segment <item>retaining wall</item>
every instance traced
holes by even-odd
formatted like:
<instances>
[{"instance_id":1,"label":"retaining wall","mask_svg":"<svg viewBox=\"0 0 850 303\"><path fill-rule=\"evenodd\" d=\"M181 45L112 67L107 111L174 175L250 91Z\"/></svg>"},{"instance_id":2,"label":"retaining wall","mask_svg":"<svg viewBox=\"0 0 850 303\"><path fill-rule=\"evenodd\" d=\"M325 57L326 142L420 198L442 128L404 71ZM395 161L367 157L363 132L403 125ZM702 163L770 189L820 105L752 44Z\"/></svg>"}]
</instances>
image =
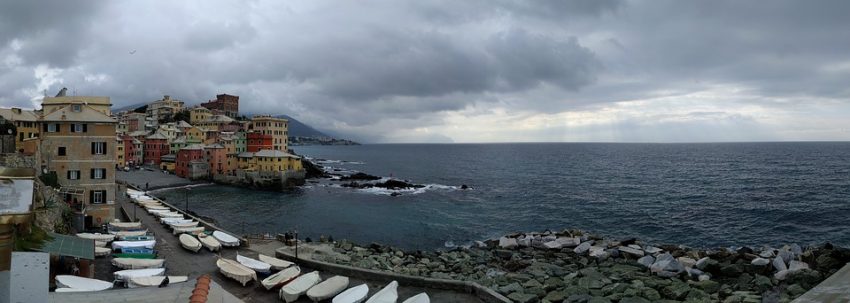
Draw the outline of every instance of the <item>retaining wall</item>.
<instances>
[{"instance_id":1,"label":"retaining wall","mask_svg":"<svg viewBox=\"0 0 850 303\"><path fill-rule=\"evenodd\" d=\"M278 248L275 252L276 257L293 262L313 269L345 276L358 278L366 280L375 280L388 282L394 280L403 285L457 291L473 294L485 302L490 303L511 303L512 301L491 289L473 282L431 278L404 275L388 272L372 270L349 266L302 258L297 258L293 255Z\"/></svg>"}]
</instances>

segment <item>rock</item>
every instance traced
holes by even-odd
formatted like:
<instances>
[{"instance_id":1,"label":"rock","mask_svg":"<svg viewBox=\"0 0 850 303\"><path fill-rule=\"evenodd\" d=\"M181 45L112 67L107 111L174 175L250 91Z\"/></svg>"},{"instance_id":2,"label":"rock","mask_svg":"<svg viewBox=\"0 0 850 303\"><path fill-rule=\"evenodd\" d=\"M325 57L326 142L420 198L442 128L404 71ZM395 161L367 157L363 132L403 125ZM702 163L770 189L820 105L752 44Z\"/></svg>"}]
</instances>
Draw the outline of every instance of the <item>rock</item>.
<instances>
[{"instance_id":1,"label":"rock","mask_svg":"<svg viewBox=\"0 0 850 303\"><path fill-rule=\"evenodd\" d=\"M796 297L800 296L806 292L806 290L801 286L797 284L793 284L789 286L788 286L785 291L792 297Z\"/></svg>"},{"instance_id":2,"label":"rock","mask_svg":"<svg viewBox=\"0 0 850 303\"><path fill-rule=\"evenodd\" d=\"M503 259L511 259L514 254L514 252L509 250L505 250L499 249L500 250L495 250L495 255Z\"/></svg>"},{"instance_id":3,"label":"rock","mask_svg":"<svg viewBox=\"0 0 850 303\"><path fill-rule=\"evenodd\" d=\"M618 302L623 303L651 303L650 301L641 297L624 297Z\"/></svg>"},{"instance_id":4,"label":"rock","mask_svg":"<svg viewBox=\"0 0 850 303\"><path fill-rule=\"evenodd\" d=\"M661 297L660 293L656 290L651 288L647 288L643 290L642 295L642 296L651 301L656 302L654 301L658 301L662 298Z\"/></svg>"},{"instance_id":5,"label":"rock","mask_svg":"<svg viewBox=\"0 0 850 303\"><path fill-rule=\"evenodd\" d=\"M690 289L685 298L686 298L686 302L708 302L709 300L709 295L703 291L698 289Z\"/></svg>"},{"instance_id":6,"label":"rock","mask_svg":"<svg viewBox=\"0 0 850 303\"><path fill-rule=\"evenodd\" d=\"M561 247L573 247L578 246L581 242L579 241L581 241L579 237L560 237L555 240L555 241L561 245Z\"/></svg>"},{"instance_id":7,"label":"rock","mask_svg":"<svg viewBox=\"0 0 850 303\"><path fill-rule=\"evenodd\" d=\"M565 300L562 302L569 303L585 303L592 299L592 296L591 296L587 294L573 294L575 295L571 295Z\"/></svg>"},{"instance_id":8,"label":"rock","mask_svg":"<svg viewBox=\"0 0 850 303\"><path fill-rule=\"evenodd\" d=\"M794 254L791 252L787 250L780 250L777 255L777 256L782 258L783 261L787 264L792 260L794 259Z\"/></svg>"},{"instance_id":9,"label":"rock","mask_svg":"<svg viewBox=\"0 0 850 303\"><path fill-rule=\"evenodd\" d=\"M790 269L786 279L788 284L798 284L805 289L809 289L816 286L817 284L821 282L823 278L820 272L807 269L802 269L797 271L791 272Z\"/></svg>"},{"instance_id":10,"label":"rock","mask_svg":"<svg viewBox=\"0 0 850 303\"><path fill-rule=\"evenodd\" d=\"M520 238L517 241L518 245L523 247L527 247L531 246L532 237L525 236Z\"/></svg>"},{"instance_id":11,"label":"rock","mask_svg":"<svg viewBox=\"0 0 850 303\"><path fill-rule=\"evenodd\" d=\"M651 268L649 267L655 262L655 258L649 255L642 257L641 258L637 260L637 262L647 268Z\"/></svg>"},{"instance_id":12,"label":"rock","mask_svg":"<svg viewBox=\"0 0 850 303\"><path fill-rule=\"evenodd\" d=\"M542 288L543 286L543 284L538 281L534 279L530 279L521 285L525 288Z\"/></svg>"},{"instance_id":13,"label":"rock","mask_svg":"<svg viewBox=\"0 0 850 303\"><path fill-rule=\"evenodd\" d=\"M565 292L561 291L551 291L542 299L549 302L561 302L565 299L566 295Z\"/></svg>"},{"instance_id":14,"label":"rock","mask_svg":"<svg viewBox=\"0 0 850 303\"><path fill-rule=\"evenodd\" d=\"M741 275L744 271L742 266L737 264L728 264L730 265L723 266L721 267L720 272L721 272L723 276L730 277L737 277Z\"/></svg>"},{"instance_id":15,"label":"rock","mask_svg":"<svg viewBox=\"0 0 850 303\"><path fill-rule=\"evenodd\" d=\"M763 258L760 257L753 259L751 262L752 265L759 266L764 266L770 264L771 262L770 260Z\"/></svg>"},{"instance_id":16,"label":"rock","mask_svg":"<svg viewBox=\"0 0 850 303\"><path fill-rule=\"evenodd\" d=\"M718 282L709 280L705 280L703 281L690 281L689 284L694 287L702 290L708 293L715 293L719 290L721 285Z\"/></svg>"},{"instance_id":17,"label":"rock","mask_svg":"<svg viewBox=\"0 0 850 303\"><path fill-rule=\"evenodd\" d=\"M653 254L653 255L658 253L663 252L663 250L659 248L651 246L646 246L645 248L644 246L644 251L649 254Z\"/></svg>"},{"instance_id":18,"label":"rock","mask_svg":"<svg viewBox=\"0 0 850 303\"><path fill-rule=\"evenodd\" d=\"M517 240L515 238L501 237L499 240L499 247L504 248L514 248L518 246Z\"/></svg>"},{"instance_id":19,"label":"rock","mask_svg":"<svg viewBox=\"0 0 850 303\"><path fill-rule=\"evenodd\" d=\"M681 265L687 268L690 267L694 267L696 263L696 260L693 259L688 257L680 257L676 259Z\"/></svg>"},{"instance_id":20,"label":"rock","mask_svg":"<svg viewBox=\"0 0 850 303\"><path fill-rule=\"evenodd\" d=\"M487 244L481 241L474 241L474 247L479 248L486 248L488 247Z\"/></svg>"},{"instance_id":21,"label":"rock","mask_svg":"<svg viewBox=\"0 0 850 303\"><path fill-rule=\"evenodd\" d=\"M696 266L699 269L705 272L710 272L708 273L716 274L720 272L720 265L718 261L710 258L708 257L704 257L697 261Z\"/></svg>"},{"instance_id":22,"label":"rock","mask_svg":"<svg viewBox=\"0 0 850 303\"><path fill-rule=\"evenodd\" d=\"M759 292L763 292L767 290L772 288L773 286L770 278L760 275L756 275L753 281L753 282L755 286L759 291Z\"/></svg>"},{"instance_id":23,"label":"rock","mask_svg":"<svg viewBox=\"0 0 850 303\"><path fill-rule=\"evenodd\" d=\"M592 241L588 241L580 244L576 247L575 247L573 251L577 254L581 255L588 251L591 247L592 243Z\"/></svg>"},{"instance_id":24,"label":"rock","mask_svg":"<svg viewBox=\"0 0 850 303\"><path fill-rule=\"evenodd\" d=\"M626 246L619 246L618 249L619 251L624 253L627 254L638 257L641 257L645 255L644 251L630 247Z\"/></svg>"},{"instance_id":25,"label":"rock","mask_svg":"<svg viewBox=\"0 0 850 303\"><path fill-rule=\"evenodd\" d=\"M676 281L670 285L662 288L661 294L670 299L677 300L681 300L685 298L685 297L691 289L687 284L680 282Z\"/></svg>"},{"instance_id":26,"label":"rock","mask_svg":"<svg viewBox=\"0 0 850 303\"><path fill-rule=\"evenodd\" d=\"M788 270L786 264L782 258L781 257L777 257L773 259L772 264L774 268L778 271Z\"/></svg>"},{"instance_id":27,"label":"rock","mask_svg":"<svg viewBox=\"0 0 850 303\"><path fill-rule=\"evenodd\" d=\"M785 270L780 270L774 274L774 278L780 281L785 280L789 272L787 269L783 269Z\"/></svg>"},{"instance_id":28,"label":"rock","mask_svg":"<svg viewBox=\"0 0 850 303\"><path fill-rule=\"evenodd\" d=\"M793 260L791 260L789 264L788 271L793 272L798 271L804 269L809 269L809 265L807 263L799 261Z\"/></svg>"},{"instance_id":29,"label":"rock","mask_svg":"<svg viewBox=\"0 0 850 303\"><path fill-rule=\"evenodd\" d=\"M521 292L514 292L507 296L510 299L514 302L521 303L532 303L537 302L538 298L536 295L523 293Z\"/></svg>"},{"instance_id":30,"label":"rock","mask_svg":"<svg viewBox=\"0 0 850 303\"><path fill-rule=\"evenodd\" d=\"M791 244L789 250L791 252L796 256L798 256L802 255L803 252L802 247L795 243L796 244Z\"/></svg>"},{"instance_id":31,"label":"rock","mask_svg":"<svg viewBox=\"0 0 850 303\"><path fill-rule=\"evenodd\" d=\"M503 294L508 294L516 292L520 292L524 289L522 287L519 283L515 282L498 288L498 291Z\"/></svg>"},{"instance_id":32,"label":"rock","mask_svg":"<svg viewBox=\"0 0 850 303\"><path fill-rule=\"evenodd\" d=\"M587 303L611 303L611 300L609 299L608 298L595 296L596 297L592 297L589 301L588 299Z\"/></svg>"},{"instance_id":33,"label":"rock","mask_svg":"<svg viewBox=\"0 0 850 303\"><path fill-rule=\"evenodd\" d=\"M680 272L684 269L678 261L677 262L671 254L668 253L659 255L654 263L650 267L651 271L656 273L669 272L676 273Z\"/></svg>"},{"instance_id":34,"label":"rock","mask_svg":"<svg viewBox=\"0 0 850 303\"><path fill-rule=\"evenodd\" d=\"M775 257L774 250L769 248L765 248L764 250L759 253L759 256L767 259Z\"/></svg>"},{"instance_id":35,"label":"rock","mask_svg":"<svg viewBox=\"0 0 850 303\"><path fill-rule=\"evenodd\" d=\"M559 242L555 241L549 241L551 242L547 242L543 243L543 247L550 249L560 249L562 246Z\"/></svg>"}]
</instances>

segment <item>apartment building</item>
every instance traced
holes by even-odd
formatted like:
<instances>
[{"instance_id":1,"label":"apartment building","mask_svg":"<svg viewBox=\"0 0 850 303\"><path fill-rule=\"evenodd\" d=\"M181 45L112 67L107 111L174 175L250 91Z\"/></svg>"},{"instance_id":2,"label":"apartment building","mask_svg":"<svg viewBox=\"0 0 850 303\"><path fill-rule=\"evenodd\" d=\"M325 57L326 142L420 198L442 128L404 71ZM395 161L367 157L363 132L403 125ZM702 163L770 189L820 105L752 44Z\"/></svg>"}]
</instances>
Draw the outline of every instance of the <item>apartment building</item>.
<instances>
[{"instance_id":1,"label":"apartment building","mask_svg":"<svg viewBox=\"0 0 850 303\"><path fill-rule=\"evenodd\" d=\"M272 136L272 145L274 150L284 151L284 152L288 150L288 120L280 118L276 118L268 115L253 116L251 127L253 131ZM249 143L250 145L250 138Z\"/></svg>"}]
</instances>

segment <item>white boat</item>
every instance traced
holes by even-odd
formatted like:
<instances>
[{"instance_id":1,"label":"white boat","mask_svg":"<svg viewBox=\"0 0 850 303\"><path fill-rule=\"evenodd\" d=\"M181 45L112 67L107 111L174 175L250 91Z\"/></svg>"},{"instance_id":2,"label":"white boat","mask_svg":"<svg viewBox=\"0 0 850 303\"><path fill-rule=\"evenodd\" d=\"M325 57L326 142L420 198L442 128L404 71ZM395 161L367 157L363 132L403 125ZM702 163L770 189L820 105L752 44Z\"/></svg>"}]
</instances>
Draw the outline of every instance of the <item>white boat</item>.
<instances>
[{"instance_id":1,"label":"white boat","mask_svg":"<svg viewBox=\"0 0 850 303\"><path fill-rule=\"evenodd\" d=\"M152 287L158 287L167 276L151 276L152 277L135 277L131 278L127 281L127 285L129 288ZM179 283L184 282L188 280L188 276L168 276L169 284Z\"/></svg>"},{"instance_id":2,"label":"white boat","mask_svg":"<svg viewBox=\"0 0 850 303\"><path fill-rule=\"evenodd\" d=\"M169 225L173 223L184 223L193 222L193 220L192 219L172 218L162 218L161 217L160 222L164 224Z\"/></svg>"},{"instance_id":3,"label":"white boat","mask_svg":"<svg viewBox=\"0 0 850 303\"><path fill-rule=\"evenodd\" d=\"M205 228L203 227L187 227L183 228L174 228L172 232L175 235L183 233L187 233L195 235L204 232Z\"/></svg>"},{"instance_id":4,"label":"white boat","mask_svg":"<svg viewBox=\"0 0 850 303\"><path fill-rule=\"evenodd\" d=\"M193 252L197 252L199 251L201 247L201 243L193 236L189 234L182 234L179 236L179 240L182 247L188 250Z\"/></svg>"},{"instance_id":5,"label":"white boat","mask_svg":"<svg viewBox=\"0 0 850 303\"><path fill-rule=\"evenodd\" d=\"M216 263L220 270L223 275L239 282L244 286L252 280L257 280L256 272L251 269L244 266L233 260L223 258L219 258Z\"/></svg>"},{"instance_id":6,"label":"white boat","mask_svg":"<svg viewBox=\"0 0 850 303\"><path fill-rule=\"evenodd\" d=\"M276 258L268 256L261 254L259 254L258 259L263 262L267 263L271 265L273 269L278 270L282 270L291 266L295 264L294 263Z\"/></svg>"},{"instance_id":7,"label":"white boat","mask_svg":"<svg viewBox=\"0 0 850 303\"><path fill-rule=\"evenodd\" d=\"M115 236L111 234L91 233L80 233L76 234L77 237L85 239L89 239L97 241L103 241L108 242L114 240Z\"/></svg>"},{"instance_id":8,"label":"white boat","mask_svg":"<svg viewBox=\"0 0 850 303\"><path fill-rule=\"evenodd\" d=\"M172 228L182 228L197 227L199 223L200 222L194 221L192 221L190 222L173 223L167 224Z\"/></svg>"},{"instance_id":9,"label":"white boat","mask_svg":"<svg viewBox=\"0 0 850 303\"><path fill-rule=\"evenodd\" d=\"M95 247L95 253L94 253L96 257L103 256L108 256L112 251L112 249L104 247Z\"/></svg>"},{"instance_id":10,"label":"white boat","mask_svg":"<svg viewBox=\"0 0 850 303\"><path fill-rule=\"evenodd\" d=\"M421 293L411 297L401 303L430 303L430 299L426 292L422 292L424 293Z\"/></svg>"},{"instance_id":11,"label":"white boat","mask_svg":"<svg viewBox=\"0 0 850 303\"><path fill-rule=\"evenodd\" d=\"M157 241L153 240L149 240L151 241L116 241L112 243L112 249L116 249L134 247L142 247L146 248L153 249Z\"/></svg>"},{"instance_id":12,"label":"white boat","mask_svg":"<svg viewBox=\"0 0 850 303\"><path fill-rule=\"evenodd\" d=\"M163 267L165 260L163 259L148 259L126 258L112 258L112 264L117 267L123 269L137 269L154 268L158 268Z\"/></svg>"},{"instance_id":13,"label":"white boat","mask_svg":"<svg viewBox=\"0 0 850 303\"><path fill-rule=\"evenodd\" d=\"M141 222L111 222L108 224L110 229L116 229L114 230L125 229L136 229L141 228Z\"/></svg>"},{"instance_id":14,"label":"white boat","mask_svg":"<svg viewBox=\"0 0 850 303\"><path fill-rule=\"evenodd\" d=\"M348 287L349 283L349 278L344 276L334 276L310 288L306 293L306 294L312 301L316 302L332 298L333 297L343 291Z\"/></svg>"},{"instance_id":15,"label":"white boat","mask_svg":"<svg viewBox=\"0 0 850 303\"><path fill-rule=\"evenodd\" d=\"M344 291L333 298L332 303L359 303L366 299L369 291L368 285L366 283L356 286Z\"/></svg>"},{"instance_id":16,"label":"white boat","mask_svg":"<svg viewBox=\"0 0 850 303\"><path fill-rule=\"evenodd\" d=\"M267 263L251 258L240 255L237 253L236 259L239 263L260 273L266 273L270 272L271 265Z\"/></svg>"},{"instance_id":17,"label":"white boat","mask_svg":"<svg viewBox=\"0 0 850 303\"><path fill-rule=\"evenodd\" d=\"M224 246L239 246L239 239L226 233L219 231L214 231L212 235Z\"/></svg>"},{"instance_id":18,"label":"white boat","mask_svg":"<svg viewBox=\"0 0 850 303\"><path fill-rule=\"evenodd\" d=\"M137 269L125 270L117 271L113 273L115 280L120 281L127 281L132 278L142 277L161 276L165 273L165 268L149 268L147 269Z\"/></svg>"},{"instance_id":19,"label":"white boat","mask_svg":"<svg viewBox=\"0 0 850 303\"><path fill-rule=\"evenodd\" d=\"M153 215L162 218L168 217L169 218L184 218L184 215L178 212L157 212Z\"/></svg>"},{"instance_id":20,"label":"white boat","mask_svg":"<svg viewBox=\"0 0 850 303\"><path fill-rule=\"evenodd\" d=\"M220 242L213 237L204 233L200 233L199 235L198 233L198 238L202 245L208 249L209 250L214 252L220 250L221 246Z\"/></svg>"},{"instance_id":21,"label":"white boat","mask_svg":"<svg viewBox=\"0 0 850 303\"><path fill-rule=\"evenodd\" d=\"M94 279L81 277L70 275L57 275L55 278L58 287L69 288L78 291L97 291L109 289L113 287L113 283L105 281Z\"/></svg>"},{"instance_id":22,"label":"white boat","mask_svg":"<svg viewBox=\"0 0 850 303\"><path fill-rule=\"evenodd\" d=\"M280 291L279 295L281 299L288 303L296 300L309 289L321 281L321 277L317 271L313 271L313 272L300 276L283 286Z\"/></svg>"},{"instance_id":23,"label":"white boat","mask_svg":"<svg viewBox=\"0 0 850 303\"><path fill-rule=\"evenodd\" d=\"M298 266L292 266L276 273L262 280L261 283L267 290L282 286L287 283L296 278L302 272Z\"/></svg>"},{"instance_id":24,"label":"white boat","mask_svg":"<svg viewBox=\"0 0 850 303\"><path fill-rule=\"evenodd\" d=\"M124 237L139 236L143 236L147 234L147 230L142 230L140 231L111 231L110 233L118 237Z\"/></svg>"},{"instance_id":25,"label":"white boat","mask_svg":"<svg viewBox=\"0 0 850 303\"><path fill-rule=\"evenodd\" d=\"M81 289L62 287L60 287L55 289L55 292L59 293L66 292L91 292L96 290Z\"/></svg>"},{"instance_id":26,"label":"white boat","mask_svg":"<svg viewBox=\"0 0 850 303\"><path fill-rule=\"evenodd\" d=\"M106 247L106 246L108 243L109 242L101 241L95 241L94 244L95 242L95 247Z\"/></svg>"},{"instance_id":27,"label":"white boat","mask_svg":"<svg viewBox=\"0 0 850 303\"><path fill-rule=\"evenodd\" d=\"M366 303L395 303L398 297L397 290L398 285L397 281L392 281L390 283L367 300Z\"/></svg>"}]
</instances>

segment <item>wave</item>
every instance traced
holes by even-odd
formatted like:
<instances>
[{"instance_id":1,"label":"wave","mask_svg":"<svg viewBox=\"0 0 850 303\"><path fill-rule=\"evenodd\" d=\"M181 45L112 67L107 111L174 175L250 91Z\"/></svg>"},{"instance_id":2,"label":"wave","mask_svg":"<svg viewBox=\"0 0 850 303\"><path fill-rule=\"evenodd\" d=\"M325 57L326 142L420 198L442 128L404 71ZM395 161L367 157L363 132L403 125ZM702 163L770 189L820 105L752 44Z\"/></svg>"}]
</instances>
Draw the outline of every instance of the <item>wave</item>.
<instances>
[{"instance_id":1,"label":"wave","mask_svg":"<svg viewBox=\"0 0 850 303\"><path fill-rule=\"evenodd\" d=\"M215 185L215 183L198 183L196 184L180 185L176 186L172 186L160 188L150 190L146 191L149 193L154 193L162 191L180 189L189 189L197 187Z\"/></svg>"},{"instance_id":2,"label":"wave","mask_svg":"<svg viewBox=\"0 0 850 303\"><path fill-rule=\"evenodd\" d=\"M365 162L359 161L337 160L331 159L320 159L306 158L309 160L321 165L334 164L342 164L357 165L361 165L365 164Z\"/></svg>"},{"instance_id":3,"label":"wave","mask_svg":"<svg viewBox=\"0 0 850 303\"><path fill-rule=\"evenodd\" d=\"M434 191L438 190L445 191L452 191L461 189L459 186L454 186L438 184L428 184L423 187L419 188L389 189L386 188L376 187L357 189L358 192L379 195L384 195L389 196L395 194L420 194L424 193L428 191Z\"/></svg>"}]
</instances>

